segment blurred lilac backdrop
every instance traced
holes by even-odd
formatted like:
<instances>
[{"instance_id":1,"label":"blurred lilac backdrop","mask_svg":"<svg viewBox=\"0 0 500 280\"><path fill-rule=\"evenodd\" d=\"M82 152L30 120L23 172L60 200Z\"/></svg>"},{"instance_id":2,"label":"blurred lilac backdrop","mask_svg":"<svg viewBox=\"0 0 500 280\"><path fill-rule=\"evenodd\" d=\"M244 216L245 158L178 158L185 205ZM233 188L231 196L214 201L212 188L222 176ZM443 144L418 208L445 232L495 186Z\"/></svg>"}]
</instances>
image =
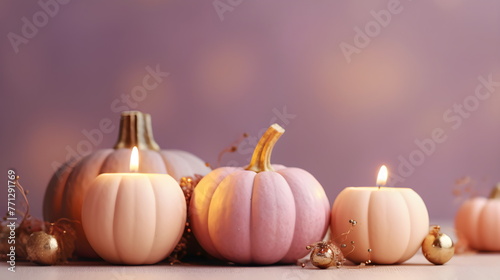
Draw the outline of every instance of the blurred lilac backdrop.
<instances>
[{"instance_id":1,"label":"blurred lilac backdrop","mask_svg":"<svg viewBox=\"0 0 500 280\"><path fill-rule=\"evenodd\" d=\"M252 139L272 122L279 122L287 131L275 149L272 162L305 168L322 183L332 203L337 194L346 186L374 185L379 166L384 163L396 174L401 163L414 155L413 172L396 184L414 188L426 202L432 219L451 219L459 205L452 192L456 179L468 175L480 181L480 193L485 194L500 178L500 87L495 82L490 96L482 101L474 96L479 76L500 82L500 1L398 1L393 0L369 1L225 1L71 1L58 7L45 23L38 1L0 1L0 69L2 170L6 175L8 168L15 168L29 191L34 215L40 216L44 190L54 170L51 164L64 161L68 152L87 138L81 132L99 128L100 119L110 118L116 127L93 149L111 147L116 140L119 113L110 104L123 106L120 99L142 83L149 67L170 73L138 103L127 107L152 114L155 138L162 148L185 149L216 165L218 153L246 132L253 136L242 144L240 152L224 157L223 164L246 164ZM12 32L22 37L23 17L33 23L34 14L40 26L33 36L13 45ZM440 129L444 142L427 145L434 150L422 158L415 141L430 138L435 129ZM340 46L343 42L357 49L347 59ZM6 211L6 182L1 191L0 212ZM382 10L388 10L388 5L397 5L397 11L384 21ZM457 110L465 100L471 110L461 115ZM382 18L382 23L377 23L375 14Z\"/></svg>"}]
</instances>

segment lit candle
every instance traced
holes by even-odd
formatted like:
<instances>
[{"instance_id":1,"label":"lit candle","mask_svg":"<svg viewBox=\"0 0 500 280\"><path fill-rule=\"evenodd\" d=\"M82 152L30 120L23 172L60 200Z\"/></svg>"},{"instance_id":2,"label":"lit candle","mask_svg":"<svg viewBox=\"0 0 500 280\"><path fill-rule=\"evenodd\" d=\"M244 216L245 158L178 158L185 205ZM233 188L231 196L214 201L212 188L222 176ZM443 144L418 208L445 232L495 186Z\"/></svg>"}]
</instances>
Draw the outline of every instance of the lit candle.
<instances>
[{"instance_id":1,"label":"lit candle","mask_svg":"<svg viewBox=\"0 0 500 280\"><path fill-rule=\"evenodd\" d=\"M410 188L385 187L388 175L387 167L381 166L375 187L347 187L337 197L333 205L331 220L332 239L337 242L347 244L342 250L346 258L356 263L360 263L369 260L374 263L383 264L390 264L401 263L409 259L417 252L428 232L429 226L429 218L425 204L419 195ZM348 231L351 225L348 221L352 219L358 222L346 238L343 233Z\"/></svg>"},{"instance_id":2,"label":"lit candle","mask_svg":"<svg viewBox=\"0 0 500 280\"><path fill-rule=\"evenodd\" d=\"M153 174L137 173L139 160L137 148L135 146L131 153L130 166L130 171L135 173L107 173L99 175L90 186L84 201L82 209L82 224L88 241L97 254L108 262L122 264L151 264L161 261L171 253L180 239L184 230L186 219L186 207L184 195L178 183L170 176L166 174Z\"/></svg>"}]
</instances>

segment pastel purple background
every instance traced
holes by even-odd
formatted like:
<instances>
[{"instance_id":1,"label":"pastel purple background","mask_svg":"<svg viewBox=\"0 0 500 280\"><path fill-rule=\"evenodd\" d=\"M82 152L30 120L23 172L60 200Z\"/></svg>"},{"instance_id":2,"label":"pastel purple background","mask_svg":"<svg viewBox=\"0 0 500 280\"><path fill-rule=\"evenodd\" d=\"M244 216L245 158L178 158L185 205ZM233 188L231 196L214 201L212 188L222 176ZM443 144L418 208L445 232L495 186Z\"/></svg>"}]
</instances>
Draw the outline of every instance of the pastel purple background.
<instances>
[{"instance_id":1,"label":"pastel purple background","mask_svg":"<svg viewBox=\"0 0 500 280\"><path fill-rule=\"evenodd\" d=\"M53 170L53 161L63 162L67 154L66 147L74 148L85 139L81 131L95 129L102 118L110 118L117 126L120 114L111 110L110 103L143 82L147 66L158 67L171 75L134 108L152 114L155 139L164 148L177 148L187 150L214 164L219 152L245 132L255 136L274 121L284 125L287 131L273 153L273 162L307 169L322 183L332 203L339 192L346 186L374 185L379 166L385 162L391 171L397 172L400 155L407 158L416 149L415 140L430 137L434 128L442 128L448 137L401 185L414 188L425 200L432 219L451 219L459 205L452 192L456 178L469 175L480 181L480 193L486 194L490 186L500 180L500 94L500 87L486 100L455 130L442 118L445 112L475 92L479 76L493 75L493 80L500 81L500 1L401 1L402 12L392 16L390 23L347 63L339 46L342 41L354 45L355 27L364 28L373 18L369 11L386 9L388 1L245 1L219 17L211 1L73 1L66 5L26 44L21 44L17 55L6 36L10 31L21 35L22 17L31 18L40 8L36 1L0 1L0 66L2 171L14 167L22 177L22 183L29 191L33 214L40 217L43 194ZM247 164L249 141L245 141L241 152L225 157L222 163ZM116 128L94 149L111 147L116 140ZM285 123L274 114L286 107L287 112L296 116ZM6 174L1 192L0 213L6 209Z\"/></svg>"}]
</instances>

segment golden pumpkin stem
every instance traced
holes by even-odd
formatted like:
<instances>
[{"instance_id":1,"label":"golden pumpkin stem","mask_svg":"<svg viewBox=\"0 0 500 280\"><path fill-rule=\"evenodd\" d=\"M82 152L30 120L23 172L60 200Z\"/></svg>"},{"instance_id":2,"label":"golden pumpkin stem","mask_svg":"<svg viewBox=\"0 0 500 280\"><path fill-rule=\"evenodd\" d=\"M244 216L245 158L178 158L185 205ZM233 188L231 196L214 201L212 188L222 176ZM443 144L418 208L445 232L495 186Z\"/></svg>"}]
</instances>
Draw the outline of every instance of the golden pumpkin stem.
<instances>
[{"instance_id":1,"label":"golden pumpkin stem","mask_svg":"<svg viewBox=\"0 0 500 280\"><path fill-rule=\"evenodd\" d=\"M260 139L256 146L249 165L245 169L257 172L268 171L274 171L271 165L270 160L272 151L277 141L280 137L285 131L281 126L275 123L270 126L265 132Z\"/></svg>"},{"instance_id":2,"label":"golden pumpkin stem","mask_svg":"<svg viewBox=\"0 0 500 280\"><path fill-rule=\"evenodd\" d=\"M497 183L497 184L493 189L490 194L489 198L492 199L500 199L500 183Z\"/></svg>"},{"instance_id":3,"label":"golden pumpkin stem","mask_svg":"<svg viewBox=\"0 0 500 280\"><path fill-rule=\"evenodd\" d=\"M143 113L139 111L124 111L121 115L120 124L120 128L118 140L116 144L114 145L114 149L125 148L132 148L136 145L139 149L160 150L159 145L155 141L153 137L151 122L151 115Z\"/></svg>"}]
</instances>

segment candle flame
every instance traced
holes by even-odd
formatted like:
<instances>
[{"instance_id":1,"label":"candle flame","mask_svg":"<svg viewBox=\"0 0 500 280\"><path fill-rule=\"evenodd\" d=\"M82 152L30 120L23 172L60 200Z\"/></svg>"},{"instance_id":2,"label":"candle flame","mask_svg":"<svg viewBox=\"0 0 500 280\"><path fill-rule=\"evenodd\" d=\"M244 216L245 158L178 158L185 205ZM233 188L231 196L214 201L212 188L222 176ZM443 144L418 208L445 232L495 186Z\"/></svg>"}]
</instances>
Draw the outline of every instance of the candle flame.
<instances>
[{"instance_id":1,"label":"candle flame","mask_svg":"<svg viewBox=\"0 0 500 280\"><path fill-rule=\"evenodd\" d=\"M138 172L139 168L139 159L138 150L136 146L134 146L131 153L130 164L130 172Z\"/></svg>"},{"instance_id":2,"label":"candle flame","mask_svg":"<svg viewBox=\"0 0 500 280\"><path fill-rule=\"evenodd\" d=\"M382 165L379 171L376 183L377 186L382 186L386 184L387 182L388 174L388 170L386 166L384 165Z\"/></svg>"}]
</instances>

